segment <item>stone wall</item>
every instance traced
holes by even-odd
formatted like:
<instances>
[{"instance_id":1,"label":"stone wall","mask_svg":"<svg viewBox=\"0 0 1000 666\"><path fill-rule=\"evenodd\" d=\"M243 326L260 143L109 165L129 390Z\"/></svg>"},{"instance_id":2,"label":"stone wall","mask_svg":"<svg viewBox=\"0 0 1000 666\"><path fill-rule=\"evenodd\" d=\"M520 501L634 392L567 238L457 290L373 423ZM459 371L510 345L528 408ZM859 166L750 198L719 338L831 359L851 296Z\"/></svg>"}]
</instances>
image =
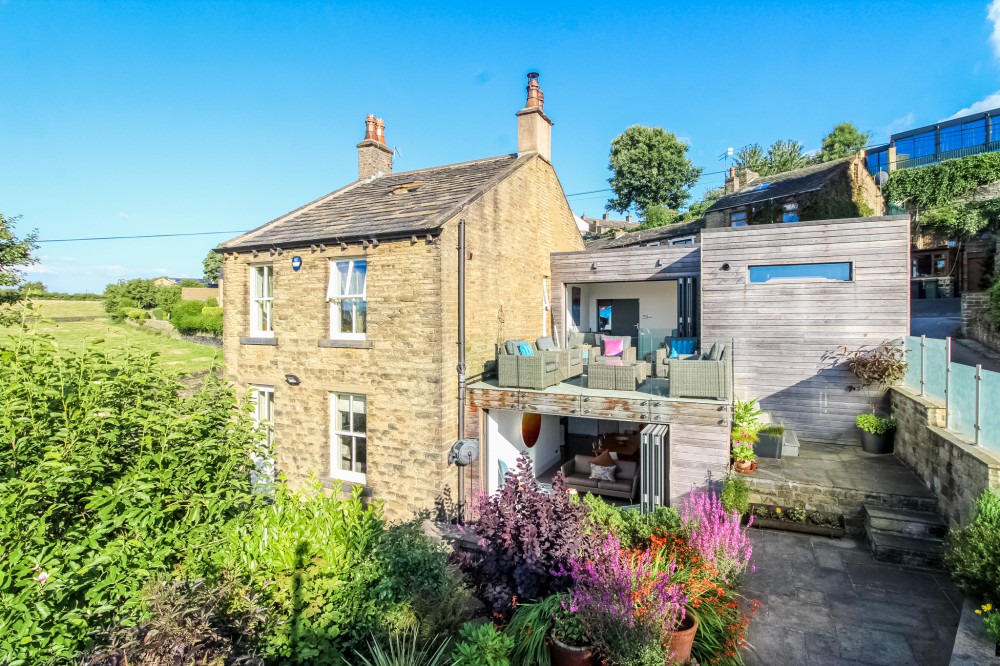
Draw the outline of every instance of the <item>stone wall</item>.
<instances>
[{"instance_id":1,"label":"stone wall","mask_svg":"<svg viewBox=\"0 0 1000 666\"><path fill-rule=\"evenodd\" d=\"M984 292L962 293L961 309L962 333L964 337L970 338L1000 353L1000 325L993 321L989 309L989 292Z\"/></svg>"},{"instance_id":2,"label":"stone wall","mask_svg":"<svg viewBox=\"0 0 1000 666\"><path fill-rule=\"evenodd\" d=\"M942 403L918 395L902 387L895 387L891 390L892 412L898 424L895 440L895 455L905 463L937 497L939 510L953 526L963 524L969 520L975 499L987 488L1000 489L1000 456L991 453L985 449L965 442L945 429L945 409Z\"/></svg>"}]
</instances>

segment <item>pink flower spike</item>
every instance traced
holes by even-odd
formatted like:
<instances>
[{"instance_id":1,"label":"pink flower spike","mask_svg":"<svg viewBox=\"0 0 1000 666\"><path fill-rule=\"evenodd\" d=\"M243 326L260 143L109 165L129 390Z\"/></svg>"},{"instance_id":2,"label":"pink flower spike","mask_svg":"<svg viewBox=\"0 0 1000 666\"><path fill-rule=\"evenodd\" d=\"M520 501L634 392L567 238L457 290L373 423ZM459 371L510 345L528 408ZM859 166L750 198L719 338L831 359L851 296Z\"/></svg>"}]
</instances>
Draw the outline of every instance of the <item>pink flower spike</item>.
<instances>
[{"instance_id":1,"label":"pink flower spike","mask_svg":"<svg viewBox=\"0 0 1000 666\"><path fill-rule=\"evenodd\" d=\"M32 579L37 581L41 584L44 584L48 579L50 575L46 572L42 571L40 574Z\"/></svg>"}]
</instances>

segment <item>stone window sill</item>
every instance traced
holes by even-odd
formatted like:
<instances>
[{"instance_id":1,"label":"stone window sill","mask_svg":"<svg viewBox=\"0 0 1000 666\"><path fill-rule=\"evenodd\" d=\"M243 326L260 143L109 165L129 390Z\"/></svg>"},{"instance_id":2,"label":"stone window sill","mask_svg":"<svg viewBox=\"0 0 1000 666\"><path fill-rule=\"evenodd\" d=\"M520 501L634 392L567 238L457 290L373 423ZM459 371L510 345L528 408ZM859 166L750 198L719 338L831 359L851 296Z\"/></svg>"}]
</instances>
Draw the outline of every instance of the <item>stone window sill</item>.
<instances>
[{"instance_id":1,"label":"stone window sill","mask_svg":"<svg viewBox=\"0 0 1000 666\"><path fill-rule=\"evenodd\" d=\"M362 489L362 496L370 496L371 492L365 483L354 482L332 477L324 477L320 479L322 487L328 490L332 490L338 482L341 487L341 492L348 494L352 493L355 486L360 486Z\"/></svg>"},{"instance_id":2,"label":"stone window sill","mask_svg":"<svg viewBox=\"0 0 1000 666\"><path fill-rule=\"evenodd\" d=\"M339 348L362 349L372 349L374 345L372 341L368 340L327 339L320 339L317 344L320 348Z\"/></svg>"},{"instance_id":3,"label":"stone window sill","mask_svg":"<svg viewBox=\"0 0 1000 666\"><path fill-rule=\"evenodd\" d=\"M273 337L241 337L239 341L241 345L259 345L278 346L277 338Z\"/></svg>"}]
</instances>

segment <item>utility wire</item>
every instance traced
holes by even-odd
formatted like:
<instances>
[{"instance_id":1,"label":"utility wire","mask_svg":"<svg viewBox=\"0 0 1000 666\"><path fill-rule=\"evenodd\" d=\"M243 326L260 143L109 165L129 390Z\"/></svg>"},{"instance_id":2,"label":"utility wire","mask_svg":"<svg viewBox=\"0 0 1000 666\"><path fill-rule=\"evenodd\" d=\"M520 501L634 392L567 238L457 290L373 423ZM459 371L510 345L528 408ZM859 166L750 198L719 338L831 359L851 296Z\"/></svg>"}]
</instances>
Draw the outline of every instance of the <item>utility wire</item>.
<instances>
[{"instance_id":1,"label":"utility wire","mask_svg":"<svg viewBox=\"0 0 1000 666\"><path fill-rule=\"evenodd\" d=\"M75 242L82 241L94 241L117 240L174 237L214 235L227 234L244 233L248 230L231 230L227 231L196 232L188 233L174 233L122 236L95 237L75 238L49 239L44 239L33 241L37 243Z\"/></svg>"}]
</instances>

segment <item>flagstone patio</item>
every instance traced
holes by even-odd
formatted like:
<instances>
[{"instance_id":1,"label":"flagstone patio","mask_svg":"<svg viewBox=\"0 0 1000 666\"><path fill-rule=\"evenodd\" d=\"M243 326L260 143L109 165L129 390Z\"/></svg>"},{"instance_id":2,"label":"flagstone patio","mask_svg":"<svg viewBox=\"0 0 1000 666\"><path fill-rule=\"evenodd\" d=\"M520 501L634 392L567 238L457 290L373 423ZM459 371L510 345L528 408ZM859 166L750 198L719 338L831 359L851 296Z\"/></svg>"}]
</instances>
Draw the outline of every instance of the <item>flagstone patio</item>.
<instances>
[{"instance_id":1,"label":"flagstone patio","mask_svg":"<svg viewBox=\"0 0 1000 666\"><path fill-rule=\"evenodd\" d=\"M885 564L875 561L862 541L850 537L838 540L784 532L752 529L754 571L745 582L746 596L762 603L751 625L745 656L749 666L827 666L863 664L877 666L942 666L949 663L963 600L944 572Z\"/></svg>"}]
</instances>

